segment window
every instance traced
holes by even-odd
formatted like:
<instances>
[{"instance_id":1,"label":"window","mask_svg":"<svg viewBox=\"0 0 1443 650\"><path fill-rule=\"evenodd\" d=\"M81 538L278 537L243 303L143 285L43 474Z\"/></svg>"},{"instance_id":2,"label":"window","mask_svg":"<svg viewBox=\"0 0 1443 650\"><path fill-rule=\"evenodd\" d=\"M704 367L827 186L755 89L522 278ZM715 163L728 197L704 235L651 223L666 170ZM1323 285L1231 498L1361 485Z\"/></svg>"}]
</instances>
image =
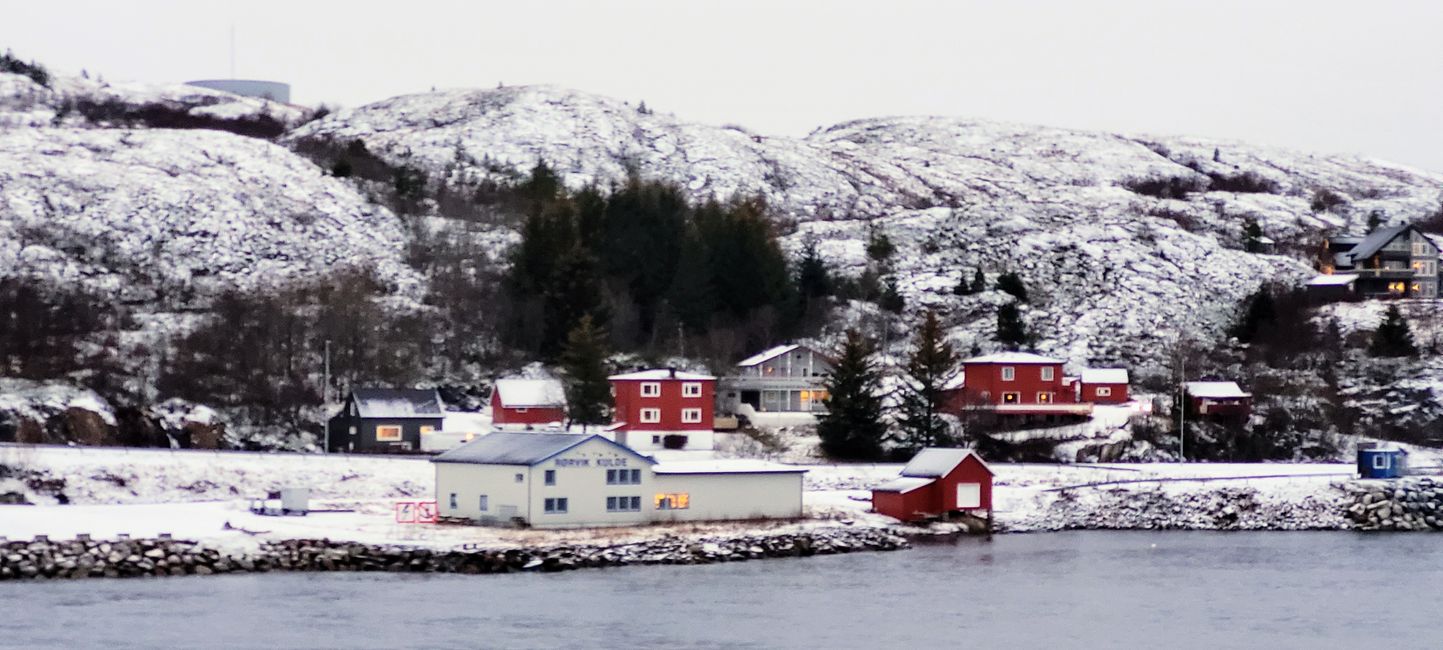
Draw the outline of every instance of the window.
<instances>
[{"instance_id":1,"label":"window","mask_svg":"<svg viewBox=\"0 0 1443 650\"><path fill-rule=\"evenodd\" d=\"M686 408L681 411L681 418L683 423L700 423L702 420L702 409L698 408Z\"/></svg>"},{"instance_id":2,"label":"window","mask_svg":"<svg viewBox=\"0 0 1443 650\"><path fill-rule=\"evenodd\" d=\"M606 498L606 508L608 512L639 512L641 509L641 496L610 496Z\"/></svg>"},{"instance_id":3,"label":"window","mask_svg":"<svg viewBox=\"0 0 1443 650\"><path fill-rule=\"evenodd\" d=\"M1096 395L1099 397L1107 397L1111 396L1111 387L1096 387Z\"/></svg>"},{"instance_id":4,"label":"window","mask_svg":"<svg viewBox=\"0 0 1443 650\"><path fill-rule=\"evenodd\" d=\"M349 428L349 435L354 436L357 434L357 427L353 426L352 426L350 427Z\"/></svg>"},{"instance_id":5,"label":"window","mask_svg":"<svg viewBox=\"0 0 1443 650\"><path fill-rule=\"evenodd\" d=\"M458 508L457 493L449 493L449 507L451 510L455 510Z\"/></svg>"},{"instance_id":6,"label":"window","mask_svg":"<svg viewBox=\"0 0 1443 650\"><path fill-rule=\"evenodd\" d=\"M568 506L568 498L546 498L544 501L544 512L548 514L563 514L567 512Z\"/></svg>"},{"instance_id":7,"label":"window","mask_svg":"<svg viewBox=\"0 0 1443 650\"><path fill-rule=\"evenodd\" d=\"M529 411L528 407L518 407L514 409L516 413L520 414L521 413L526 413Z\"/></svg>"},{"instance_id":8,"label":"window","mask_svg":"<svg viewBox=\"0 0 1443 650\"><path fill-rule=\"evenodd\" d=\"M516 473L515 476L515 481L516 483L520 483L524 481L524 478L522 473Z\"/></svg>"},{"instance_id":9,"label":"window","mask_svg":"<svg viewBox=\"0 0 1443 650\"><path fill-rule=\"evenodd\" d=\"M607 469L606 482L609 485L633 485L641 483L641 469Z\"/></svg>"},{"instance_id":10,"label":"window","mask_svg":"<svg viewBox=\"0 0 1443 650\"><path fill-rule=\"evenodd\" d=\"M1015 378L1015 367L1005 366L1001 369L1002 377L1002 381L1013 381Z\"/></svg>"},{"instance_id":11,"label":"window","mask_svg":"<svg viewBox=\"0 0 1443 650\"><path fill-rule=\"evenodd\" d=\"M381 442L388 441L402 441L402 427L397 425L382 425L376 427L376 440Z\"/></svg>"},{"instance_id":12,"label":"window","mask_svg":"<svg viewBox=\"0 0 1443 650\"><path fill-rule=\"evenodd\" d=\"M1002 395L1003 403L1008 404L1020 403L1020 392L1004 392Z\"/></svg>"},{"instance_id":13,"label":"window","mask_svg":"<svg viewBox=\"0 0 1443 650\"><path fill-rule=\"evenodd\" d=\"M544 471L544 484L550 486L554 486L556 483L556 470L549 469Z\"/></svg>"},{"instance_id":14,"label":"window","mask_svg":"<svg viewBox=\"0 0 1443 650\"><path fill-rule=\"evenodd\" d=\"M488 495L479 495L479 502L478 507L479 511L484 512L489 511L489 500Z\"/></svg>"},{"instance_id":15,"label":"window","mask_svg":"<svg viewBox=\"0 0 1443 650\"><path fill-rule=\"evenodd\" d=\"M1040 375L1041 379L1045 381L1049 381L1054 380L1054 368L1049 366L1045 366L1040 369L1041 374Z\"/></svg>"},{"instance_id":16,"label":"window","mask_svg":"<svg viewBox=\"0 0 1443 650\"><path fill-rule=\"evenodd\" d=\"M659 435L653 435L652 438L652 444L661 444L661 436Z\"/></svg>"},{"instance_id":17,"label":"window","mask_svg":"<svg viewBox=\"0 0 1443 650\"><path fill-rule=\"evenodd\" d=\"M661 393L661 386L659 382L645 382L641 384L641 397L659 397Z\"/></svg>"},{"instance_id":18,"label":"window","mask_svg":"<svg viewBox=\"0 0 1443 650\"><path fill-rule=\"evenodd\" d=\"M1052 403L1053 399L1053 393L1049 392L1037 392L1037 403L1047 404Z\"/></svg>"},{"instance_id":19,"label":"window","mask_svg":"<svg viewBox=\"0 0 1443 650\"><path fill-rule=\"evenodd\" d=\"M689 493L660 493L655 495L654 500L655 508L659 510L672 510L685 509L689 508Z\"/></svg>"},{"instance_id":20,"label":"window","mask_svg":"<svg viewBox=\"0 0 1443 650\"><path fill-rule=\"evenodd\" d=\"M1389 464L1389 460L1386 456L1379 454L1381 455L1374 455L1372 461L1373 469L1379 469L1377 470L1387 469Z\"/></svg>"},{"instance_id":21,"label":"window","mask_svg":"<svg viewBox=\"0 0 1443 650\"><path fill-rule=\"evenodd\" d=\"M683 384L683 397L702 397L702 384L699 382L688 382Z\"/></svg>"},{"instance_id":22,"label":"window","mask_svg":"<svg viewBox=\"0 0 1443 650\"><path fill-rule=\"evenodd\" d=\"M654 408L644 408L640 410L640 419L642 423L656 423L660 422L660 409Z\"/></svg>"}]
</instances>

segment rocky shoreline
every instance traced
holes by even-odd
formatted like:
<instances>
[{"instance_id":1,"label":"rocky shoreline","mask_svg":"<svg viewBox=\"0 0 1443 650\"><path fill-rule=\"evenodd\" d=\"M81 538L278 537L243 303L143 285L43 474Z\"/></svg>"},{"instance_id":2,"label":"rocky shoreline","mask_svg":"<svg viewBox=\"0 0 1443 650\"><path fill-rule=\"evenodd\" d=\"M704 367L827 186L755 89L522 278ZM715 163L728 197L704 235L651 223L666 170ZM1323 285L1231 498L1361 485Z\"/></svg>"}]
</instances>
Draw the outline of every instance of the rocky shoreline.
<instances>
[{"instance_id":1,"label":"rocky shoreline","mask_svg":"<svg viewBox=\"0 0 1443 650\"><path fill-rule=\"evenodd\" d=\"M1443 483L1430 477L1420 477L1384 481L1378 480L1355 482L1349 486L1349 504L1346 509L1347 517L1360 531L1420 531L1443 530Z\"/></svg>"},{"instance_id":2,"label":"rocky shoreline","mask_svg":"<svg viewBox=\"0 0 1443 650\"><path fill-rule=\"evenodd\" d=\"M197 575L283 571L300 572L354 571L481 574L533 571L551 572L588 568L667 564L700 564L901 549L910 546L906 539L885 528L832 528L808 532L687 539L676 537L619 545L561 545L527 548L460 550L438 550L416 547L299 539L264 542L255 552L228 553L199 542L166 538L102 541L86 539L52 541L44 538L0 543L0 580L32 580Z\"/></svg>"},{"instance_id":3,"label":"rocky shoreline","mask_svg":"<svg viewBox=\"0 0 1443 650\"><path fill-rule=\"evenodd\" d=\"M998 516L997 532L1013 533L1070 530L1240 530L1255 531L1350 530L1352 526L1346 515L1345 489L1335 483L1319 493L1283 498L1249 487L1226 487L1177 492L1154 488L1129 488L1060 490L1040 496L1045 500L1034 516L1018 519Z\"/></svg>"}]
</instances>

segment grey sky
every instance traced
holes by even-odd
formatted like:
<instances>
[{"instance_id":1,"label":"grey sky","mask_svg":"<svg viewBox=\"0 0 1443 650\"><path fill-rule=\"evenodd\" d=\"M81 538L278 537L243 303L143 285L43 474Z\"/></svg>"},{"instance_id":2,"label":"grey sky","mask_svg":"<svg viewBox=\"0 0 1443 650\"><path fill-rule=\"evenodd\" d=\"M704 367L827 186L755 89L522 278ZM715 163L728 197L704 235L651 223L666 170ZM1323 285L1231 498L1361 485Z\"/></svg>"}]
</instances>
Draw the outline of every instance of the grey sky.
<instances>
[{"instance_id":1,"label":"grey sky","mask_svg":"<svg viewBox=\"0 0 1443 650\"><path fill-rule=\"evenodd\" d=\"M0 44L63 71L88 70L108 78L162 82L229 76L229 27L237 28L237 76L289 81L296 102L354 105L433 87L493 87L497 84L553 83L637 101L693 121L742 124L762 132L797 135L845 119L900 114L940 114L1094 129L1213 136L1327 152L1360 153L1443 172L1443 2L1264 2L1090 2L1079 0L988 2L522 2L328 2L251 0L247 2L49 1L7 5L0 27Z\"/></svg>"}]
</instances>

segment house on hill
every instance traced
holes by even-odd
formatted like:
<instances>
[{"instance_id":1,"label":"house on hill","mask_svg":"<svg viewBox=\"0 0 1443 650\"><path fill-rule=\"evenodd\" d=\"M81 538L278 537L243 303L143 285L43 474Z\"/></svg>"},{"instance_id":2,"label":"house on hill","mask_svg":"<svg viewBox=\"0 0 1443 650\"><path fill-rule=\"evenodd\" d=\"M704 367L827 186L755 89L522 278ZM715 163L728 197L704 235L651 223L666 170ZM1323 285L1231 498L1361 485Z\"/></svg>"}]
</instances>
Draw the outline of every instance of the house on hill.
<instances>
[{"instance_id":1,"label":"house on hill","mask_svg":"<svg viewBox=\"0 0 1443 650\"><path fill-rule=\"evenodd\" d=\"M422 437L441 429L445 415L440 398L435 390L357 388L348 395L340 411L327 422L326 451L365 452L406 452L422 450Z\"/></svg>"},{"instance_id":2,"label":"house on hill","mask_svg":"<svg viewBox=\"0 0 1443 650\"><path fill-rule=\"evenodd\" d=\"M971 512L992 510L993 471L970 449L928 448L922 450L905 465L898 477L875 488L872 494L873 507L876 512L908 522L938 517L957 511Z\"/></svg>"},{"instance_id":3,"label":"house on hill","mask_svg":"<svg viewBox=\"0 0 1443 650\"><path fill-rule=\"evenodd\" d=\"M1407 297L1412 298L1437 298L1439 285L1439 248L1411 223L1374 230L1363 237L1341 236L1331 238L1326 242L1320 266L1323 276L1338 275L1357 276L1351 282L1354 293L1363 298ZM1309 289L1313 294L1338 293L1339 289ZM1314 277L1308 286L1334 286Z\"/></svg>"},{"instance_id":4,"label":"house on hill","mask_svg":"<svg viewBox=\"0 0 1443 650\"><path fill-rule=\"evenodd\" d=\"M1082 370L1079 379L1080 401L1098 404L1121 404L1130 401L1128 370L1119 368L1091 368Z\"/></svg>"},{"instance_id":5,"label":"house on hill","mask_svg":"<svg viewBox=\"0 0 1443 650\"><path fill-rule=\"evenodd\" d=\"M524 379L510 378L496 380L491 396L492 424L499 428L523 428L563 422L566 416L566 399L564 385L557 379Z\"/></svg>"},{"instance_id":6,"label":"house on hill","mask_svg":"<svg viewBox=\"0 0 1443 650\"><path fill-rule=\"evenodd\" d=\"M709 450L713 448L716 378L709 375L679 371L673 368L646 370L610 376L614 401L614 422L606 429L616 442L635 449L672 449Z\"/></svg>"},{"instance_id":7,"label":"house on hill","mask_svg":"<svg viewBox=\"0 0 1443 650\"><path fill-rule=\"evenodd\" d=\"M824 412L827 395L826 382L834 363L827 355L801 344L790 344L771 348L741 361L737 364L735 373L720 379L718 385L719 408L724 413L745 415L752 418L758 413L814 414Z\"/></svg>"},{"instance_id":8,"label":"house on hill","mask_svg":"<svg viewBox=\"0 0 1443 650\"><path fill-rule=\"evenodd\" d=\"M1081 401L1073 381L1064 377L1062 360L1024 352L1003 352L964 359L961 389L950 390L949 409L960 414L977 414L1008 423L1052 422L1090 417L1093 403Z\"/></svg>"},{"instance_id":9,"label":"house on hill","mask_svg":"<svg viewBox=\"0 0 1443 650\"><path fill-rule=\"evenodd\" d=\"M1188 414L1202 419L1225 420L1245 420L1251 415L1252 395L1244 391L1233 381L1196 381L1186 383L1183 388L1187 398Z\"/></svg>"}]
</instances>

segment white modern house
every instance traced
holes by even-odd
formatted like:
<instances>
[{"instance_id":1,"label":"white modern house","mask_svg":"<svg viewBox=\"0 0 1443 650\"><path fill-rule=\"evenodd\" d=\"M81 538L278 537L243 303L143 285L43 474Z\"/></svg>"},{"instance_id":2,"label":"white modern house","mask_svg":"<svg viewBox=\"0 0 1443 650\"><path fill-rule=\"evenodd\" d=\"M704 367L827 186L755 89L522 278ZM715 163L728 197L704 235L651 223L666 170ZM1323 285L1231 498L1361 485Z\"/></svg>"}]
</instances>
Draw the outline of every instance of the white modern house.
<instances>
[{"instance_id":1,"label":"white modern house","mask_svg":"<svg viewBox=\"0 0 1443 650\"><path fill-rule=\"evenodd\" d=\"M744 415L755 420L759 414L799 414L808 416L825 411L826 381L833 368L833 361L824 354L800 344L790 344L771 348L739 362L735 373L720 380L718 390L720 409L723 413Z\"/></svg>"},{"instance_id":2,"label":"white modern house","mask_svg":"<svg viewBox=\"0 0 1443 650\"><path fill-rule=\"evenodd\" d=\"M635 525L653 522L798 518L802 515L802 468L755 461L721 461L662 463L597 434L495 432L435 457L438 516L492 524L517 524L548 528Z\"/></svg>"}]
</instances>

